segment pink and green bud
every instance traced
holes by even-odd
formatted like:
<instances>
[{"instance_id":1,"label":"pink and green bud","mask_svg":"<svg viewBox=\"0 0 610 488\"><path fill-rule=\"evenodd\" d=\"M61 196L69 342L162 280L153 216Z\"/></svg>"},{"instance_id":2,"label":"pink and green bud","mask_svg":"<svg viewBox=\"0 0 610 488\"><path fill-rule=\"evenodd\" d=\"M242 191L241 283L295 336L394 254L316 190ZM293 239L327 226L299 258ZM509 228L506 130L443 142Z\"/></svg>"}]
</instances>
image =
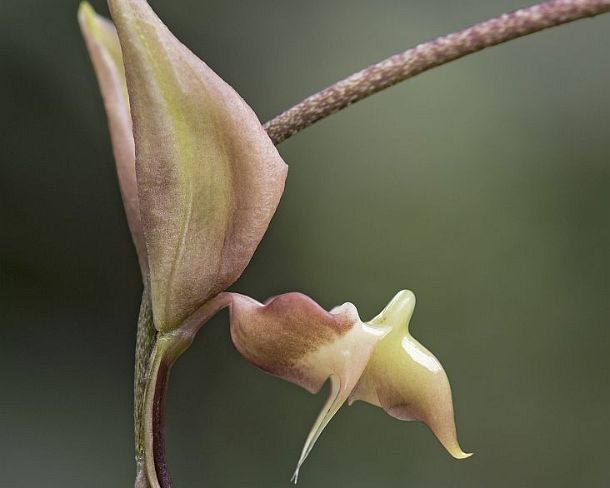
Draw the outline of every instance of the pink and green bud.
<instances>
[{"instance_id":1,"label":"pink and green bud","mask_svg":"<svg viewBox=\"0 0 610 488\"><path fill-rule=\"evenodd\" d=\"M283 192L287 168L253 111L240 96L202 61L176 39L156 15L145 0L109 0L109 7L118 32L120 50L111 26L94 14L89 6L81 7L81 20L105 99L118 166L127 175L120 181L130 189L124 192L127 207L139 208L140 224L136 222L138 213L134 211L134 239L142 231L146 257L143 269L148 268L155 326L162 333L176 329L209 300L230 286L245 269L268 226ZM129 146L132 120L135 145L135 170ZM122 53L128 96L124 91L121 63ZM137 181L137 202L133 198L133 174Z\"/></svg>"}]
</instances>

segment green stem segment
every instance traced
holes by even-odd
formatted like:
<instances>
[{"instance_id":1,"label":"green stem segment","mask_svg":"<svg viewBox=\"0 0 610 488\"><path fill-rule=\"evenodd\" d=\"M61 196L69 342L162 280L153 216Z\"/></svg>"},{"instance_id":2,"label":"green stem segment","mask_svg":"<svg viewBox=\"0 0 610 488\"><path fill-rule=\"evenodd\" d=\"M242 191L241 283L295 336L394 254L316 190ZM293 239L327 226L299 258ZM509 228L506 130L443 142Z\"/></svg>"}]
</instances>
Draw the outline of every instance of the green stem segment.
<instances>
[{"instance_id":1,"label":"green stem segment","mask_svg":"<svg viewBox=\"0 0 610 488\"><path fill-rule=\"evenodd\" d=\"M172 484L165 457L164 428L164 409L168 382L171 369L176 360L189 348L200 328L215 314L229 305L229 295L222 293L205 304L177 329L168 333L155 333L153 343L149 344L148 340L151 326L155 331L151 313L141 313L147 308L143 305L140 316L142 325L139 329L136 361L136 392L135 405L137 466L138 470L135 488L171 488ZM144 297L143 303L150 303L149 298ZM145 370L137 365L147 365ZM145 295L149 292L145 290Z\"/></svg>"},{"instance_id":2,"label":"green stem segment","mask_svg":"<svg viewBox=\"0 0 610 488\"><path fill-rule=\"evenodd\" d=\"M145 283L138 321L136 345L134 383L134 420L137 474L135 488L150 488L146 474L145 466L144 417L145 394L149 375L149 365L156 340L157 333L153 321L151 300L148 287Z\"/></svg>"},{"instance_id":3,"label":"green stem segment","mask_svg":"<svg viewBox=\"0 0 610 488\"><path fill-rule=\"evenodd\" d=\"M433 68L487 48L552 27L589 17L595 16L610 11L610 0L552 0L502 15L457 32L440 37L388 58L348 77L309 97L265 124L265 128L272 141L277 145L290 137L320 120L378 92Z\"/></svg>"},{"instance_id":4,"label":"green stem segment","mask_svg":"<svg viewBox=\"0 0 610 488\"><path fill-rule=\"evenodd\" d=\"M165 455L164 428L164 410L167 387L171 367L177 358L189 346L180 342L180 337L162 336L156 342L151 360L149 382L145 398L144 421L144 435L145 451L144 464L149 481L152 488L171 488L172 484L167 465Z\"/></svg>"}]
</instances>

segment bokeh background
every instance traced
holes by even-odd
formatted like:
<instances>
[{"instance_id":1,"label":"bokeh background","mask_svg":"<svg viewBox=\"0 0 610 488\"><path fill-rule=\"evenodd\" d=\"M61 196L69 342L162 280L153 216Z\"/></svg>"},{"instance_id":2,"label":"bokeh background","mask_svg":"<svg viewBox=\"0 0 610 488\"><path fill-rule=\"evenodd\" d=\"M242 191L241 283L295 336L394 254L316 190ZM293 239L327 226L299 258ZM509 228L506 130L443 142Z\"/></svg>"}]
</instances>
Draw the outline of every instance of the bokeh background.
<instances>
[{"instance_id":1,"label":"bokeh background","mask_svg":"<svg viewBox=\"0 0 610 488\"><path fill-rule=\"evenodd\" d=\"M233 289L261 298L299 289L328 307L350 300L369 319L401 288L413 288L419 299L411 330L443 361L452 382L461 446L477 454L462 463L451 459L422 424L400 422L363 403L342 410L328 427L301 473L300 487L605 487L609 485L610 387L610 55L608 49L610 15L554 29L457 61L367 100L303 132L279 147L291 169L283 202L249 269ZM96 82L76 25L76 1L0 0L0 194L1 204L0 453L3 487L132 487L132 358L141 286L137 266L122 210L104 114ZM173 31L249 101L263 121L334 81L392 53L527 3L508 0L313 0L306 2L278 0L158 0L150 2ZM253 369L231 346L224 312L205 327L190 351L176 365L170 387L167 426L169 464L177 487L287 487L306 433L325 400ZM97 11L108 13L103 0L94 0Z\"/></svg>"}]
</instances>

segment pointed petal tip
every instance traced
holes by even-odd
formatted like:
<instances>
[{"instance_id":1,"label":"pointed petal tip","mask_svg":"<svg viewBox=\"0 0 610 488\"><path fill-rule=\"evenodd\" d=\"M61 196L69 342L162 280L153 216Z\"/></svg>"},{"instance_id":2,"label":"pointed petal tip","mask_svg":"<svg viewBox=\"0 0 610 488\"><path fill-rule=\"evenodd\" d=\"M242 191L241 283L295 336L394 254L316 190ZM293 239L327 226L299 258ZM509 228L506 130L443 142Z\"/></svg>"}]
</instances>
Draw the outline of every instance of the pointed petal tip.
<instances>
[{"instance_id":1,"label":"pointed petal tip","mask_svg":"<svg viewBox=\"0 0 610 488\"><path fill-rule=\"evenodd\" d=\"M454 459L459 460L467 459L473 455L473 453L468 453L463 451L458 440L455 424L452 413L453 409L451 407L451 415L444 426L441 424L430 423L425 421L424 422L436 437L439 442Z\"/></svg>"},{"instance_id":2,"label":"pointed petal tip","mask_svg":"<svg viewBox=\"0 0 610 488\"><path fill-rule=\"evenodd\" d=\"M415 300L415 295L413 291L406 289L404 289L397 292L393 299L396 300L396 299L407 300Z\"/></svg>"},{"instance_id":3,"label":"pointed petal tip","mask_svg":"<svg viewBox=\"0 0 610 488\"><path fill-rule=\"evenodd\" d=\"M79 3L78 12L78 16L83 18L88 15L95 14L95 12L93 8L89 2L87 1L83 1Z\"/></svg>"},{"instance_id":4,"label":"pointed petal tip","mask_svg":"<svg viewBox=\"0 0 610 488\"><path fill-rule=\"evenodd\" d=\"M386 308L387 309L399 309L408 312L412 313L416 303L416 298L414 293L410 290L405 289L396 293L396 294L390 302Z\"/></svg>"},{"instance_id":5,"label":"pointed petal tip","mask_svg":"<svg viewBox=\"0 0 610 488\"><path fill-rule=\"evenodd\" d=\"M94 23L97 15L90 3L86 1L82 1L79 5L77 13L77 17L80 24L83 28L89 31L93 29L90 28L93 27L93 21Z\"/></svg>"},{"instance_id":6,"label":"pointed petal tip","mask_svg":"<svg viewBox=\"0 0 610 488\"><path fill-rule=\"evenodd\" d=\"M77 18L82 30L94 37L102 22L106 21L106 19L98 14L93 7L88 1L82 1L79 5L77 13Z\"/></svg>"},{"instance_id":7,"label":"pointed petal tip","mask_svg":"<svg viewBox=\"0 0 610 488\"><path fill-rule=\"evenodd\" d=\"M80 17L85 14L87 10L92 10L92 8L88 1L82 1L79 3L78 10L78 16Z\"/></svg>"},{"instance_id":8,"label":"pointed petal tip","mask_svg":"<svg viewBox=\"0 0 610 488\"><path fill-rule=\"evenodd\" d=\"M352 389L342 383L341 378L334 374L330 376L330 392L326 403L315 422L307 438L303 448L294 474L291 481L297 483L299 472L303 464L308 457L313 447L324 430L330 421L346 401Z\"/></svg>"},{"instance_id":9,"label":"pointed petal tip","mask_svg":"<svg viewBox=\"0 0 610 488\"><path fill-rule=\"evenodd\" d=\"M416 302L415 294L411 291L406 289L398 292L386 306L370 323L376 325L385 324L393 327L400 327L406 324L407 326L413 314Z\"/></svg>"},{"instance_id":10,"label":"pointed petal tip","mask_svg":"<svg viewBox=\"0 0 610 488\"><path fill-rule=\"evenodd\" d=\"M297 467L297 468L293 474L290 481L294 484L296 485L298 483L299 467Z\"/></svg>"},{"instance_id":11,"label":"pointed petal tip","mask_svg":"<svg viewBox=\"0 0 610 488\"><path fill-rule=\"evenodd\" d=\"M462 460L471 457L474 453L468 453L463 451L460 445L454 428L451 434L445 435L441 432L435 431L431 429L441 444L452 457L457 460ZM432 426L428 425L429 429Z\"/></svg>"},{"instance_id":12,"label":"pointed petal tip","mask_svg":"<svg viewBox=\"0 0 610 488\"><path fill-rule=\"evenodd\" d=\"M447 448L447 450L452 457L458 460L462 460L470 457L475 453L467 453L462 451L462 449L458 446L456 446L452 448Z\"/></svg>"}]
</instances>

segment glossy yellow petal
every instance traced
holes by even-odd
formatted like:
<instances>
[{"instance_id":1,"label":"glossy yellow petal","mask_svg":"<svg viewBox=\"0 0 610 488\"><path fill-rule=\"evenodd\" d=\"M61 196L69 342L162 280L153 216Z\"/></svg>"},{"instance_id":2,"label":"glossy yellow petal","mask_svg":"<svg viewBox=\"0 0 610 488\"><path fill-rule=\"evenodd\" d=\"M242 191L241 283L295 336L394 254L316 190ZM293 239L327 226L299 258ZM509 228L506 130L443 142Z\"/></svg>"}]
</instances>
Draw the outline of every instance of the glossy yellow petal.
<instances>
[{"instance_id":1,"label":"glossy yellow petal","mask_svg":"<svg viewBox=\"0 0 610 488\"><path fill-rule=\"evenodd\" d=\"M360 320L357 309L349 302L328 312L308 297L299 293L290 293L272 298L263 304L243 295L231 294L230 314L231 336L236 347L245 358L263 370L299 385L313 393L317 392L330 377L331 386L328 400L311 430L304 445L293 480L297 479L299 470L325 427L346 400L360 377L375 347L387 331L382 327L370 327Z\"/></svg>"},{"instance_id":2,"label":"glossy yellow petal","mask_svg":"<svg viewBox=\"0 0 610 488\"><path fill-rule=\"evenodd\" d=\"M117 28L125 63L136 147L136 166L141 212L149 264L154 321L158 331L167 332L175 329L207 301L228 287L240 276L265 232L283 191L287 168L253 111L236 92L172 35L144 0L109 0L110 11Z\"/></svg>"},{"instance_id":3,"label":"glossy yellow petal","mask_svg":"<svg viewBox=\"0 0 610 488\"><path fill-rule=\"evenodd\" d=\"M372 327L389 328L390 332L377 345L361 378L350 397L350 404L357 400L362 400L381 407L392 416L402 420L417 420L425 423L453 457L460 459L471 456L461 450L457 439L451 391L447 376L440 362L422 345L410 335L408 328L415 304L415 295L409 291L400 291L382 312L369 323Z\"/></svg>"},{"instance_id":4,"label":"glossy yellow petal","mask_svg":"<svg viewBox=\"0 0 610 488\"><path fill-rule=\"evenodd\" d=\"M146 275L148 265L140 215L135 165L135 149L127 88L121 50L116 30L110 21L96 14L87 1L80 4L78 15L79 23L95 70L106 110L120 187L128 223L136 249L143 274Z\"/></svg>"}]
</instances>

